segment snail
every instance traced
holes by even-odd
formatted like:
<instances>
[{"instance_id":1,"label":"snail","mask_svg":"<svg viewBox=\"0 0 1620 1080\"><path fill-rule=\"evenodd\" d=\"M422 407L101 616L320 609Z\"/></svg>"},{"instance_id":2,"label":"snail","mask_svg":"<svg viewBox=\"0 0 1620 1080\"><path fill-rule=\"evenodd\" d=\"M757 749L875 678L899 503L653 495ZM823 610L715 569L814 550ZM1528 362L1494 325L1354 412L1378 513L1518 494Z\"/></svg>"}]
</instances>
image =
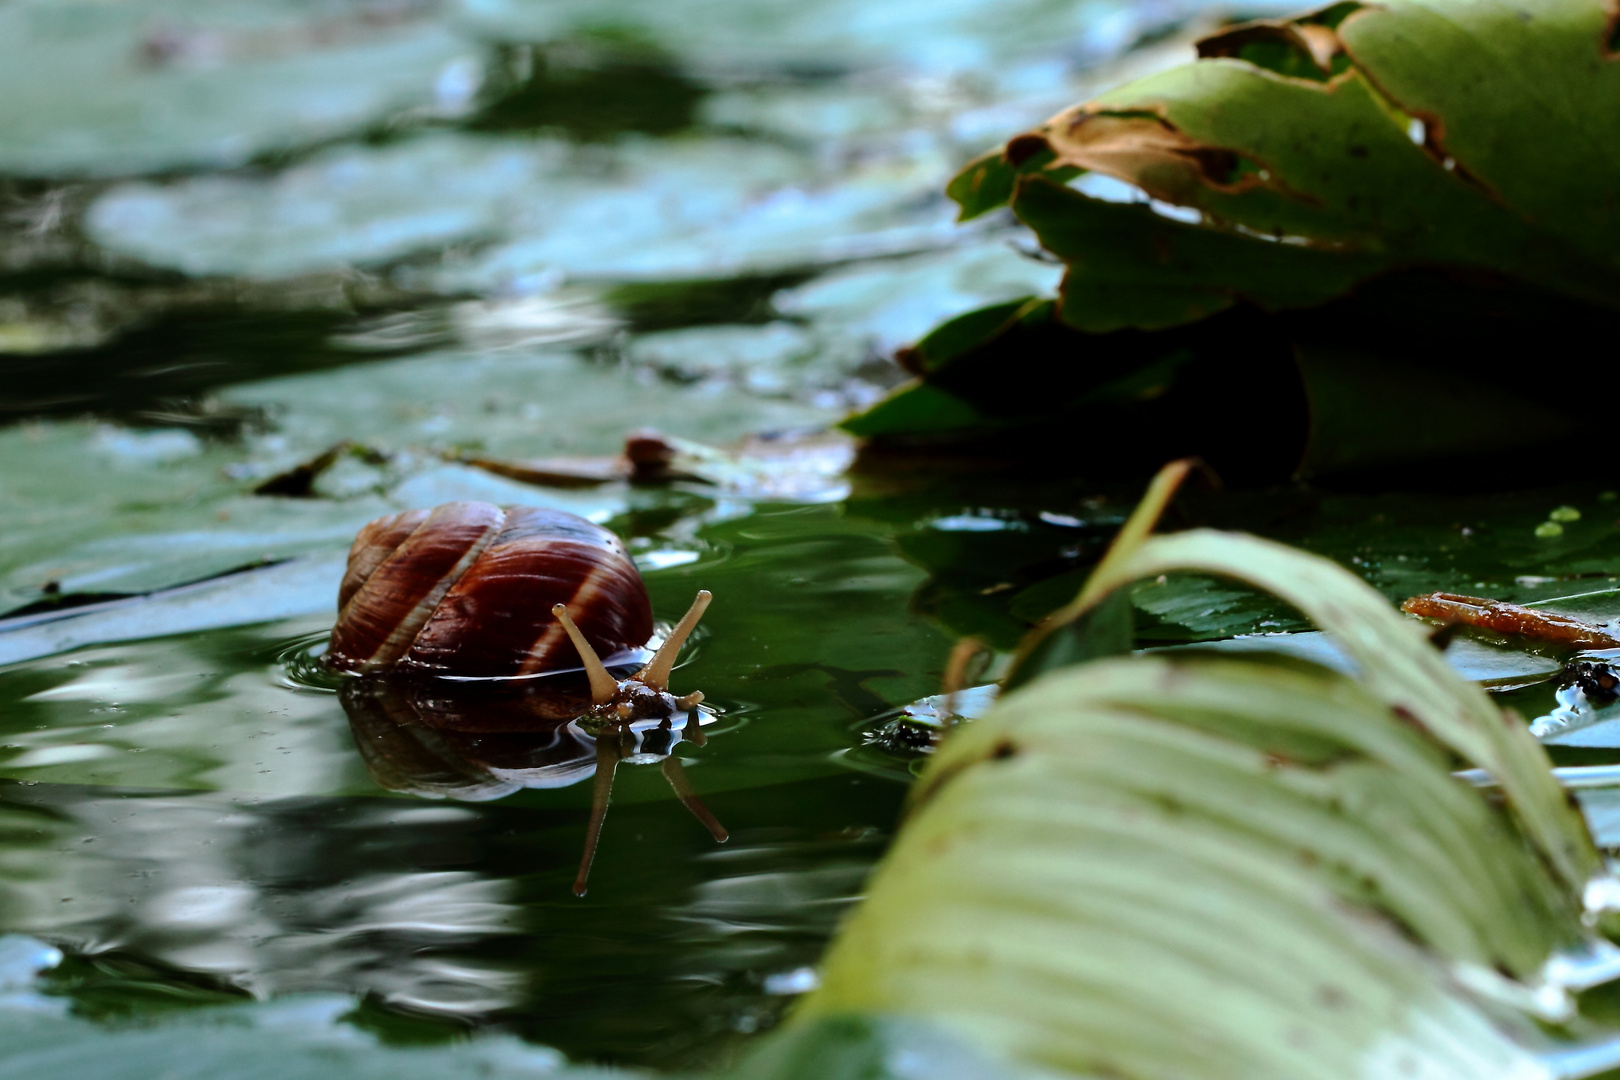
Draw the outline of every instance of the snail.
<instances>
[{"instance_id":1,"label":"snail","mask_svg":"<svg viewBox=\"0 0 1620 1080\"><path fill-rule=\"evenodd\" d=\"M553 786L596 774L586 845L574 891L583 896L618 763L659 760L678 797L721 843L729 836L692 790L671 750L682 736L701 746L702 692L674 696L667 687L678 652L701 618L712 597L703 590L645 665L619 681L605 663L640 657L654 630L650 600L638 572L618 538L606 529L564 511L458 502L378 518L360 529L339 592L339 613L326 656L332 668L369 677L343 695L363 753L381 783L423 793L487 799L509 792L511 780L439 792L408 781L396 785L362 737L356 714L391 716L394 723L467 731L498 731L564 748L564 770L516 781L517 786ZM595 744L595 767L580 762L560 730L566 726L578 745ZM557 675L584 672L585 687Z\"/></svg>"}]
</instances>

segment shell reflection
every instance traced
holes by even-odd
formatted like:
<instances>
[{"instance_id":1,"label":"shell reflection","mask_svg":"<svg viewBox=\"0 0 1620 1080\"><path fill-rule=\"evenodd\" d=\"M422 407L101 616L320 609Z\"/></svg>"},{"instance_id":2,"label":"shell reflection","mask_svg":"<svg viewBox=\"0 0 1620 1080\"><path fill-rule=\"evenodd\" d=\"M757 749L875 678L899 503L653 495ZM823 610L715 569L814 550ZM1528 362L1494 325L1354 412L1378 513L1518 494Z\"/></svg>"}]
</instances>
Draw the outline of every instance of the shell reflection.
<instances>
[{"instance_id":1,"label":"shell reflection","mask_svg":"<svg viewBox=\"0 0 1620 1080\"><path fill-rule=\"evenodd\" d=\"M594 724L587 716L592 707L591 688L583 676L570 673L541 679L455 683L442 680L353 679L339 693L363 762L381 787L429 798L488 802L524 788L557 788L595 777L591 815L574 893L584 896L618 764L657 764L680 800L720 843L729 835L693 790L674 751L681 741L704 745L703 725L715 721L713 712L696 706L664 716L611 725Z\"/></svg>"}]
</instances>

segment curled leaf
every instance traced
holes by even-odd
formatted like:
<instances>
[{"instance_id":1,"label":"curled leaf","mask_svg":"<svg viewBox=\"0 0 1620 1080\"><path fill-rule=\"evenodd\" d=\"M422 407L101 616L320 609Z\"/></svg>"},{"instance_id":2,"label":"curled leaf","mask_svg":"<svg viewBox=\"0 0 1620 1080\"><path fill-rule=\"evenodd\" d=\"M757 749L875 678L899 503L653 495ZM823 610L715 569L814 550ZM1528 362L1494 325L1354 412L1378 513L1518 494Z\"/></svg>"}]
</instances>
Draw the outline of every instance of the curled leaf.
<instances>
[{"instance_id":1,"label":"curled leaf","mask_svg":"<svg viewBox=\"0 0 1620 1080\"><path fill-rule=\"evenodd\" d=\"M1449 668L1423 631L1356 577L1326 560L1256 538L1202 529L1155 537L1148 534L1191 463L1166 468L1076 599L1027 645L1022 662L1118 600L1132 581L1182 570L1235 578L1284 598L1324 629L1353 664L1353 676L1287 657L1186 652L1123 655L1053 666L944 741L913 792L913 814L827 962L822 985L800 1013L806 1020L861 1011L929 1019L1027 1063L1072 1073L1140 1078L1294 1076L1328 1079L1397 1073L1460 1078L1547 1076L1529 1018L1568 1020L1568 956L1614 951L1586 929L1586 898L1602 867L1589 835L1526 728ZM1458 758L1496 780L1501 801L1488 801L1453 773Z\"/></svg>"}]
</instances>

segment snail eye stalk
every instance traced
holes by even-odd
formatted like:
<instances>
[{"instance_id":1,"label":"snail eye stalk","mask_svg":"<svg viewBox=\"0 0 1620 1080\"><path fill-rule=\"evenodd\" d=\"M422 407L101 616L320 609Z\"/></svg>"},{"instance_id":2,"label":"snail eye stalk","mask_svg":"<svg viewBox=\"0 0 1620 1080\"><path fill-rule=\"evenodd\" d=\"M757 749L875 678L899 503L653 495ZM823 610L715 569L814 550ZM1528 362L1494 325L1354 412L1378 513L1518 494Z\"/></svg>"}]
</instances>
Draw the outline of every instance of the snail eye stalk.
<instances>
[{"instance_id":1,"label":"snail eye stalk","mask_svg":"<svg viewBox=\"0 0 1620 1080\"><path fill-rule=\"evenodd\" d=\"M709 590L700 590L690 608L673 630L653 658L635 678L652 689L659 691L667 690L669 677L680 649L695 628L713 598Z\"/></svg>"},{"instance_id":2,"label":"snail eye stalk","mask_svg":"<svg viewBox=\"0 0 1620 1080\"><path fill-rule=\"evenodd\" d=\"M611 701L617 694L618 684L604 666L592 647L570 617L564 604L558 603L552 607L552 613L558 618L577 650L583 663L591 688L593 704L602 705Z\"/></svg>"}]
</instances>

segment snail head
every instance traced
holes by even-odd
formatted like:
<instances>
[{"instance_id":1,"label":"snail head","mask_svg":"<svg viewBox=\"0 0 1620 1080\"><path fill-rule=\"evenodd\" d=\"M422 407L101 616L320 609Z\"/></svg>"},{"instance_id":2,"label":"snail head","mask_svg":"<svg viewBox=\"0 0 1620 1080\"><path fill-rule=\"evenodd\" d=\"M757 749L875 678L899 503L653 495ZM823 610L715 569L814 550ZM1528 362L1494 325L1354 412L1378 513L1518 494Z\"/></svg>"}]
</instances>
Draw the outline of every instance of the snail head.
<instances>
[{"instance_id":1,"label":"snail head","mask_svg":"<svg viewBox=\"0 0 1620 1080\"><path fill-rule=\"evenodd\" d=\"M577 896L584 896L599 840L617 764L629 751L632 724L640 720L667 720L676 713L693 709L705 697L699 690L677 698L668 691L668 680L679 650L693 631L713 597L704 589L646 666L622 682L614 679L569 615L565 605L559 603L551 609L572 640L584 664L592 692L593 706L580 722L581 728L595 739L598 759L585 847L573 890ZM720 843L729 838L726 830L692 790L676 756L665 754L660 767L679 798ZM696 743L703 742L700 724L689 720L686 726Z\"/></svg>"},{"instance_id":2,"label":"snail head","mask_svg":"<svg viewBox=\"0 0 1620 1080\"><path fill-rule=\"evenodd\" d=\"M705 698L700 690L678 697L669 692L668 681L679 651L698 623L712 598L710 591L702 590L652 658L640 671L621 681L613 678L569 615L566 606L560 603L552 608L580 655L591 689L593 704L589 713L582 719L582 726L592 733L625 727L639 720L660 720L693 708Z\"/></svg>"}]
</instances>

